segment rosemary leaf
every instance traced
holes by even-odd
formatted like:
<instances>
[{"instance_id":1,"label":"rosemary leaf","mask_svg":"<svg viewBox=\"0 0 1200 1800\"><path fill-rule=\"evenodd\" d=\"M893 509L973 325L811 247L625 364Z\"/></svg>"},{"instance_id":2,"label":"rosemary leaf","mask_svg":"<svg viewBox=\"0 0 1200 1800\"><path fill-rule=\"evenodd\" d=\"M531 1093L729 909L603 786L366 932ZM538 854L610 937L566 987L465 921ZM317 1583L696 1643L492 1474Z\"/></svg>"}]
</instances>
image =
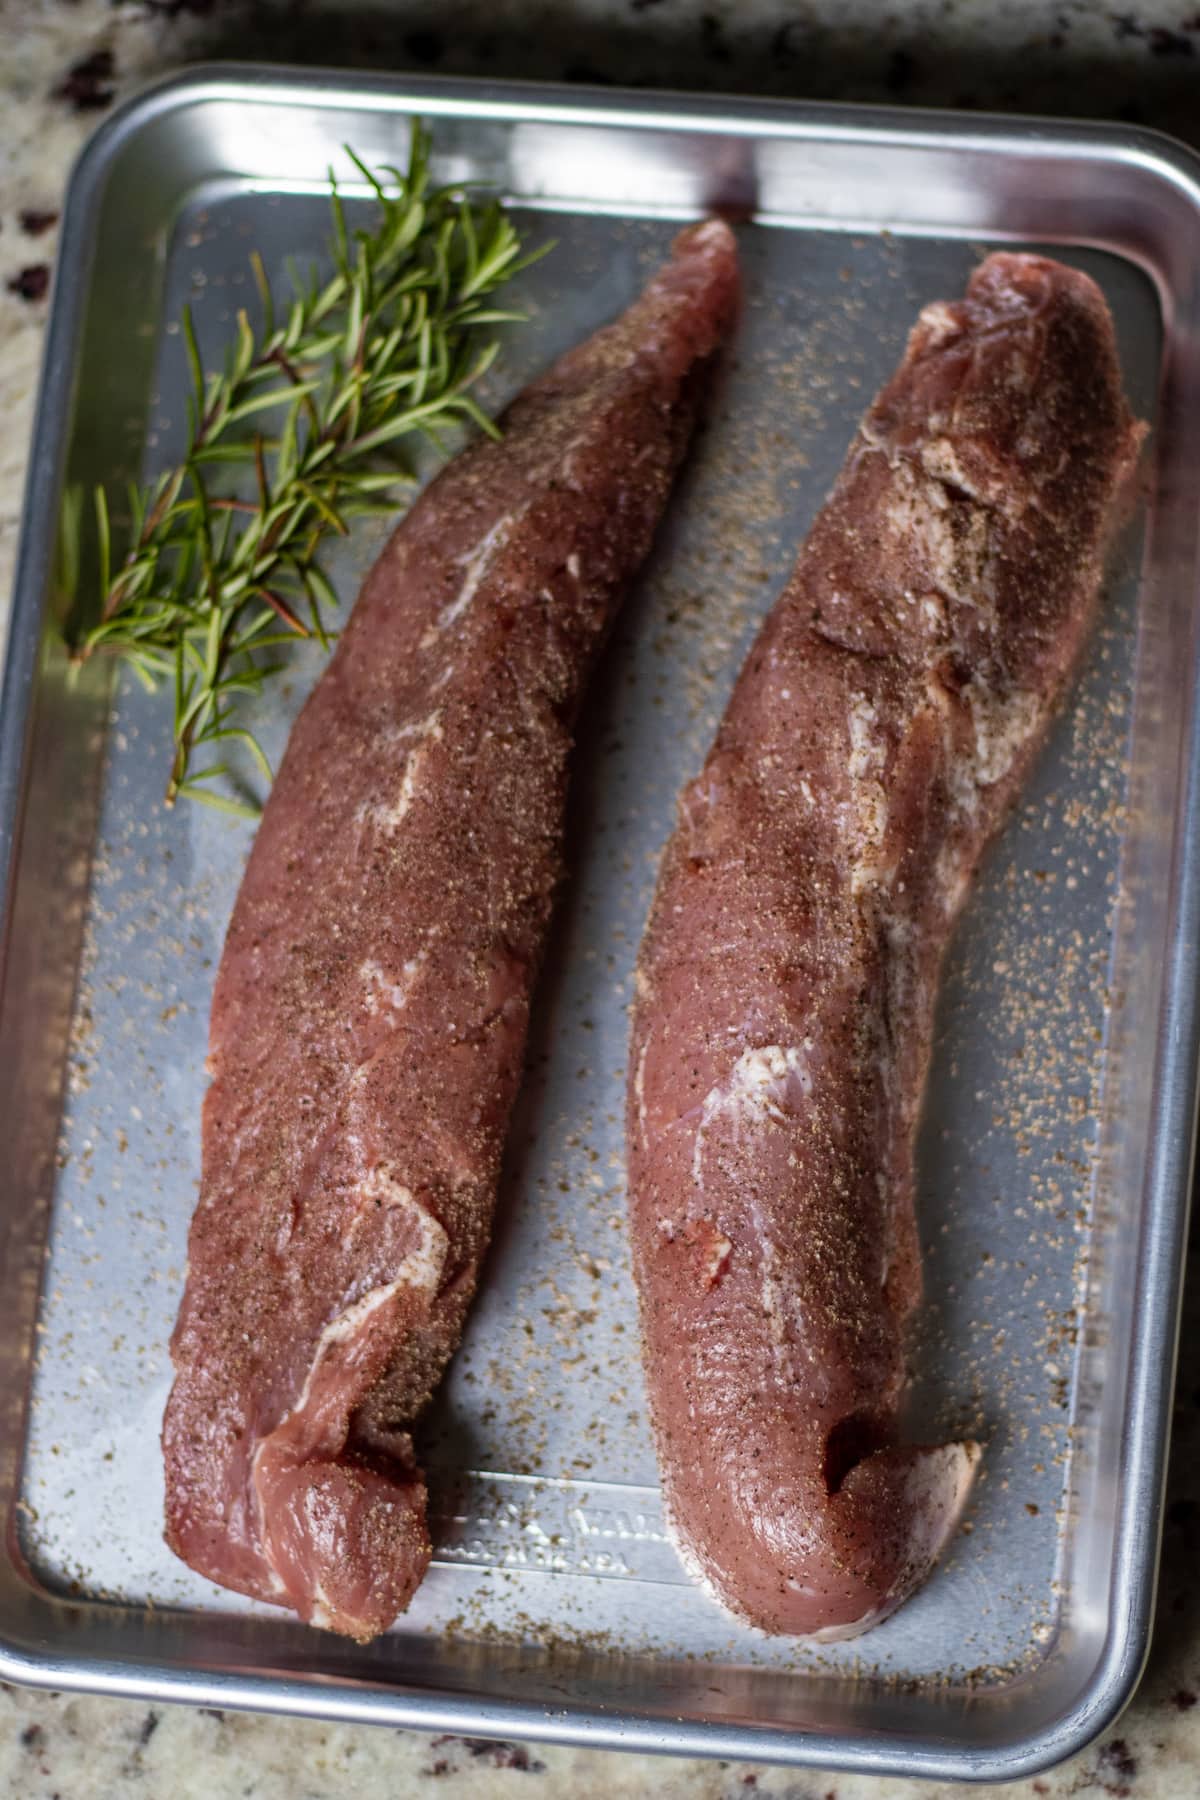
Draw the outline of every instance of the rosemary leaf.
<instances>
[{"instance_id":1,"label":"rosemary leaf","mask_svg":"<svg viewBox=\"0 0 1200 1800\"><path fill-rule=\"evenodd\" d=\"M416 122L406 170L371 169L349 148L350 160L374 195L379 214L371 228L351 230L334 175L330 174L332 276L293 271L287 300L273 295L260 255L250 252L259 321L240 311L223 372L205 370L191 314L184 308L181 329L190 382L188 446L180 464L127 495L128 547L119 563L112 548L119 520L102 488L94 495L100 594L99 614L71 645L77 662L99 654L124 660L145 687L168 686L174 696L173 750L166 799L190 798L238 816L253 816L252 807L223 788L230 778L223 747L240 743L267 782L270 765L241 713L283 664L263 659L277 647L311 636L328 649L336 597L318 555L330 535L345 535L354 519L392 512L413 479L401 445L415 434L441 445L441 429L463 421L499 435L471 393L499 348L489 330L522 316L490 298L543 251L527 253L503 207L460 185L431 186L429 130Z\"/></svg>"}]
</instances>

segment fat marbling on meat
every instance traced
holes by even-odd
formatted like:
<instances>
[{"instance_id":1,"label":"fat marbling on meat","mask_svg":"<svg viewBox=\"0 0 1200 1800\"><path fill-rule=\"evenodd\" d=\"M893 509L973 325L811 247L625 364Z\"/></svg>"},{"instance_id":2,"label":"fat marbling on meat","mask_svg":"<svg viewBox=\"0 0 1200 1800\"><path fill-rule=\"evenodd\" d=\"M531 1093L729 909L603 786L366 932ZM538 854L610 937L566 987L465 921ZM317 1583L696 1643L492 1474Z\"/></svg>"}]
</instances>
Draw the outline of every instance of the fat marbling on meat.
<instances>
[{"instance_id":1,"label":"fat marbling on meat","mask_svg":"<svg viewBox=\"0 0 1200 1800\"><path fill-rule=\"evenodd\" d=\"M425 1487L409 1432L457 1344L487 1243L506 1126L521 1072L530 996L559 875L568 752L584 684L627 583L645 556L692 429L707 365L733 320L738 282L734 238L713 220L680 235L670 261L621 319L563 357L508 409L501 443L477 442L440 474L395 533L367 580L335 654L298 719L256 837L227 936L213 998L200 1197L191 1228L187 1285L171 1346L176 1374L163 1425L168 1543L186 1562L216 1581L363 1640L381 1631L409 1601L430 1560Z\"/></svg>"},{"instance_id":2,"label":"fat marbling on meat","mask_svg":"<svg viewBox=\"0 0 1200 1800\"><path fill-rule=\"evenodd\" d=\"M684 793L638 964L627 1118L632 1234L648 1384L670 1519L685 1558L730 1610L770 1633L848 1637L882 1619L922 1581L957 1524L979 1451L974 1444L910 1445L899 1440L906 1325L921 1293L912 1163L940 960L983 847L1002 822L1074 665L1094 609L1114 502L1140 441L1124 402L1111 318L1087 276L1040 257L999 254L975 270L964 301L924 309L898 371L870 408L784 591L753 645L704 768Z\"/></svg>"}]
</instances>

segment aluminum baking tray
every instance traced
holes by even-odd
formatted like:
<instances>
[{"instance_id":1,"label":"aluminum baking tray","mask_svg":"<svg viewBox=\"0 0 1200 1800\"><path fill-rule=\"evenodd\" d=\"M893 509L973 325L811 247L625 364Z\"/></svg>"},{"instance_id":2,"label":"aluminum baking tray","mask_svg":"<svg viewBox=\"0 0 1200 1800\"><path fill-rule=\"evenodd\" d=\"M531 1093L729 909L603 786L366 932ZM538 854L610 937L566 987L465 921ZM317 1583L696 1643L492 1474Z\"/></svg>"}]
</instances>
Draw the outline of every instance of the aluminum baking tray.
<instances>
[{"instance_id":1,"label":"aluminum baking tray","mask_svg":"<svg viewBox=\"0 0 1200 1800\"><path fill-rule=\"evenodd\" d=\"M0 1483L7 1526L0 1576L0 1673L16 1680L366 1721L939 1776L1007 1778L1060 1759L1111 1720L1137 1682L1150 1631L1195 1110L1200 873L1196 832L1200 415L1200 166L1185 150L1142 131L878 111L230 68L195 72L156 88L110 119L83 155L67 200L0 718L0 843L7 865L0 1108ZM67 678L52 560L63 485L152 470L181 439L185 364L176 320L188 300L204 347L218 357L256 247L272 272L323 248L327 165L399 159L412 113L433 121L439 173L494 182L558 248L522 280L530 322L511 337L492 391L496 399L627 300L682 220L717 206L741 219L748 303L710 415L645 578L629 603L585 719L571 809L572 869L539 1002L494 1249L464 1346L421 1434L433 1495L436 1561L410 1612L383 1640L361 1649L216 1589L173 1560L161 1542L157 1435L195 1181L208 991L250 830L199 809L162 810L165 708L125 680ZM782 581L868 397L894 364L919 305L958 292L978 255L995 242L1044 245L1095 274L1115 311L1130 397L1154 430L1142 529L1124 548L1078 691L981 881L950 958L921 1151L920 1199L929 1297L914 1354L916 1428L981 1434L985 1469L954 1552L912 1604L862 1641L829 1648L772 1640L735 1626L686 1579L664 1533L641 1387L622 1203L622 1076L631 964L678 786L700 759L749 637ZM276 753L317 662L303 659L260 723ZM380 540L365 530L337 570L346 601Z\"/></svg>"}]
</instances>

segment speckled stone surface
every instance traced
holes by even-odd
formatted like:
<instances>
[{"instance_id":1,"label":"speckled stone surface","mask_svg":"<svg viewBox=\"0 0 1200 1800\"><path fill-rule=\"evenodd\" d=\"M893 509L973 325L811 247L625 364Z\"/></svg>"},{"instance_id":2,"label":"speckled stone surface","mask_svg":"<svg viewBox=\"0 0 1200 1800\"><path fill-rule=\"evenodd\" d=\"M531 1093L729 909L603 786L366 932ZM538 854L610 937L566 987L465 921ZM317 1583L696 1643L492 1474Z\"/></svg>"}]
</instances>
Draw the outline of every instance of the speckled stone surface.
<instances>
[{"instance_id":1,"label":"speckled stone surface","mask_svg":"<svg viewBox=\"0 0 1200 1800\"><path fill-rule=\"evenodd\" d=\"M147 78L202 58L226 56L867 100L1025 110L1139 120L1200 141L1200 0L1127 0L1121 5L1023 0L654 0L147 0L0 0L0 436L0 621L7 612L28 436L63 187L73 155L109 105ZM719 1800L755 1793L799 1800L924 1800L970 1789L711 1762L669 1760L317 1724L18 1691L0 1685L0 1794L19 1800L203 1800L324 1800L328 1796L539 1796ZM1124 1718L1083 1755L1044 1776L988 1792L1026 1797L1084 1795L1193 1800L1200 1788L1200 1273L1193 1268L1185 1314L1156 1634L1147 1675Z\"/></svg>"}]
</instances>

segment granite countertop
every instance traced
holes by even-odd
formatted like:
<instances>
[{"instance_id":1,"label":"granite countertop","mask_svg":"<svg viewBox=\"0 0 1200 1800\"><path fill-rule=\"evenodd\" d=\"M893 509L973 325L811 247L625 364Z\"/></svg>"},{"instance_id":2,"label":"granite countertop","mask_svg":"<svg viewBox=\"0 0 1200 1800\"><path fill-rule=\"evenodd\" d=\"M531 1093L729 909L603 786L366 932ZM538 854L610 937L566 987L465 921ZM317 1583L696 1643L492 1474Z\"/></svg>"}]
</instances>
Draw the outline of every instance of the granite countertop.
<instances>
[{"instance_id":1,"label":"granite countertop","mask_svg":"<svg viewBox=\"0 0 1200 1800\"><path fill-rule=\"evenodd\" d=\"M0 412L9 425L0 442L0 626L7 612L30 422L63 187L72 158L105 109L146 79L198 59L224 56L840 98L1027 110L1130 119L1200 139L1200 0L1124 0L1122 5L1022 0L556 0L23 0L0 0ZM324 1796L505 1795L728 1797L752 1793L802 1800L923 1800L969 1789L715 1762L683 1761L340 1726L14 1690L0 1684L0 1791L19 1800L125 1800L125 1796L324 1800ZM1109 1795L1174 1800L1200 1793L1200 1456L1200 1281L1188 1286L1156 1631L1148 1672L1126 1715L1091 1748L1053 1773L990 1792L1026 1796Z\"/></svg>"}]
</instances>

